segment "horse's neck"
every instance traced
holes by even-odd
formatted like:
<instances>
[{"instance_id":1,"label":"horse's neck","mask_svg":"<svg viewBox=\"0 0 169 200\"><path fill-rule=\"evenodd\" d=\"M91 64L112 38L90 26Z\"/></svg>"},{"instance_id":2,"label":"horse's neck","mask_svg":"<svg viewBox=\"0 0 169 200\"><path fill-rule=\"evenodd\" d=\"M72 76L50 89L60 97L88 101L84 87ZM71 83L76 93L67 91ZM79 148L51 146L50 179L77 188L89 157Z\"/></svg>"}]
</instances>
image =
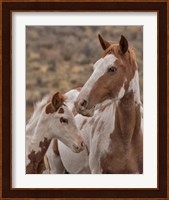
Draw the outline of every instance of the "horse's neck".
<instances>
[{"instance_id":1,"label":"horse's neck","mask_svg":"<svg viewBox=\"0 0 169 200\"><path fill-rule=\"evenodd\" d=\"M29 149L26 155L26 173L39 173L37 172L38 168L37 170L38 165L43 159L45 155L50 144L51 140L46 139L48 138L43 138L45 139L39 143L39 150L36 151L32 150Z\"/></svg>"},{"instance_id":2,"label":"horse's neck","mask_svg":"<svg viewBox=\"0 0 169 200\"><path fill-rule=\"evenodd\" d=\"M49 140L46 138L45 137L43 142L42 140L39 144L39 149L40 147L39 151L33 151L35 150L29 151L31 152L27 155L26 162L27 160L26 165L26 172L27 174L31 174L42 173L42 171L45 169L42 169L43 163L43 159L45 155L50 144L51 140ZM38 165L41 163L42 165Z\"/></svg>"},{"instance_id":3,"label":"horse's neck","mask_svg":"<svg viewBox=\"0 0 169 200\"><path fill-rule=\"evenodd\" d=\"M118 133L122 139L126 147L127 147L131 144L133 137L133 135L137 136L139 134L141 126L141 104L138 98L137 94L135 94L132 90L129 92L120 100L119 101L116 108L116 121L115 121L117 129L119 129Z\"/></svg>"},{"instance_id":4,"label":"horse's neck","mask_svg":"<svg viewBox=\"0 0 169 200\"><path fill-rule=\"evenodd\" d=\"M35 113L33 113L32 117L31 117L26 126L26 137L29 136L27 137L31 137L33 134L38 121L39 119L40 113L39 111L38 115L35 115Z\"/></svg>"},{"instance_id":5,"label":"horse's neck","mask_svg":"<svg viewBox=\"0 0 169 200\"><path fill-rule=\"evenodd\" d=\"M34 111L26 126L26 135L32 136L34 132L36 126L38 122L42 112L43 107L46 105L48 98L49 100L49 96L50 95L46 96L39 102L35 105L34 110Z\"/></svg>"},{"instance_id":6,"label":"horse's neck","mask_svg":"<svg viewBox=\"0 0 169 200\"><path fill-rule=\"evenodd\" d=\"M121 136L126 144L126 145L131 143L133 135L133 134L137 134L141 127L141 105L140 94L139 85L138 72L136 71L134 76L133 78L130 82L128 90L124 97L117 102L116 103L115 125L118 126L119 131L118 132Z\"/></svg>"},{"instance_id":7,"label":"horse's neck","mask_svg":"<svg viewBox=\"0 0 169 200\"><path fill-rule=\"evenodd\" d=\"M36 155L37 154L41 153L42 158L44 154L47 150L50 142L53 137L53 136L54 135L50 134L50 130L48 130L47 126L43 125L38 122L35 128L34 133L32 136L33 137L30 137L28 141L30 143L26 146L28 146L26 153L26 159L29 163L28 157L33 151Z\"/></svg>"},{"instance_id":8,"label":"horse's neck","mask_svg":"<svg viewBox=\"0 0 169 200\"><path fill-rule=\"evenodd\" d=\"M43 113L42 111L47 102L48 102L49 96L47 96L43 98L41 102L37 103L36 107L33 114L26 127L26 164L27 168L26 169L26 173L34 173L35 167L36 164L42 159L46 152L51 141L48 135L49 132L48 131L46 128L45 124L42 126L39 124L41 120Z\"/></svg>"},{"instance_id":9,"label":"horse's neck","mask_svg":"<svg viewBox=\"0 0 169 200\"><path fill-rule=\"evenodd\" d=\"M31 152L32 151L36 149L37 151L38 147L37 148L38 144L37 145L36 143L34 148L30 148L32 147L31 144L32 139L35 133L35 131L40 115L39 117L40 113L39 115L35 117L34 115L33 119L35 120L32 120L32 117L26 126L26 138L25 136L26 144L26 163L28 164L29 161L28 156Z\"/></svg>"},{"instance_id":10,"label":"horse's neck","mask_svg":"<svg viewBox=\"0 0 169 200\"><path fill-rule=\"evenodd\" d=\"M130 143L134 131L135 125L135 113L134 97L133 92L128 93L126 96L121 99L117 105L116 112L116 121L115 121L117 129L119 129L118 133L121 137L124 142L126 143Z\"/></svg>"}]
</instances>

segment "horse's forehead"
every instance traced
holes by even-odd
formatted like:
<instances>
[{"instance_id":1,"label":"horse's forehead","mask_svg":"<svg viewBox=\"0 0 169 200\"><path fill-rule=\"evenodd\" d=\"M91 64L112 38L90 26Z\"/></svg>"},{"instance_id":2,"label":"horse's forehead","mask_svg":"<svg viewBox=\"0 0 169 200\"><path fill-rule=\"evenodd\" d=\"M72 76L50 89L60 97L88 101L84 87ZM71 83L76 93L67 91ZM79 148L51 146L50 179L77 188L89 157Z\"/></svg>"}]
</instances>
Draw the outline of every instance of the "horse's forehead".
<instances>
[{"instance_id":1,"label":"horse's forehead","mask_svg":"<svg viewBox=\"0 0 169 200\"><path fill-rule=\"evenodd\" d=\"M62 114L63 115L69 113L69 110L67 106L66 105L62 105L57 111L58 114Z\"/></svg>"},{"instance_id":2,"label":"horse's forehead","mask_svg":"<svg viewBox=\"0 0 169 200\"><path fill-rule=\"evenodd\" d=\"M108 63L111 63L116 61L117 57L114 56L116 55L110 54L106 55L103 59Z\"/></svg>"},{"instance_id":3,"label":"horse's forehead","mask_svg":"<svg viewBox=\"0 0 169 200\"><path fill-rule=\"evenodd\" d=\"M100 66L104 67L105 66L106 67L110 65L114 64L114 62L118 59L112 54L108 54L110 55L106 55L104 58L100 58L94 65L94 69L98 68Z\"/></svg>"},{"instance_id":4,"label":"horse's forehead","mask_svg":"<svg viewBox=\"0 0 169 200\"><path fill-rule=\"evenodd\" d=\"M72 121L72 124L74 119L73 111L71 111L67 105L65 105L62 107L64 111L64 113L58 113L58 115L68 119Z\"/></svg>"}]
</instances>

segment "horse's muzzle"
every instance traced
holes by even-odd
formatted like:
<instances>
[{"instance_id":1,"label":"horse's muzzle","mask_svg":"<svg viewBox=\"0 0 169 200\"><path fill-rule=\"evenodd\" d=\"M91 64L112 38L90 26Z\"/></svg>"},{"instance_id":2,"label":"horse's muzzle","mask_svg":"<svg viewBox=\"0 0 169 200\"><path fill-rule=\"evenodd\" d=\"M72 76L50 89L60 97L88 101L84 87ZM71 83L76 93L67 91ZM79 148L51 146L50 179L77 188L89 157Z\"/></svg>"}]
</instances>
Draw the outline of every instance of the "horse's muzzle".
<instances>
[{"instance_id":1,"label":"horse's muzzle","mask_svg":"<svg viewBox=\"0 0 169 200\"><path fill-rule=\"evenodd\" d=\"M78 113L84 116L90 117L93 116L94 110L94 108L89 109L87 108L88 104L88 101L86 99L82 99L76 102L75 103L75 107Z\"/></svg>"}]
</instances>

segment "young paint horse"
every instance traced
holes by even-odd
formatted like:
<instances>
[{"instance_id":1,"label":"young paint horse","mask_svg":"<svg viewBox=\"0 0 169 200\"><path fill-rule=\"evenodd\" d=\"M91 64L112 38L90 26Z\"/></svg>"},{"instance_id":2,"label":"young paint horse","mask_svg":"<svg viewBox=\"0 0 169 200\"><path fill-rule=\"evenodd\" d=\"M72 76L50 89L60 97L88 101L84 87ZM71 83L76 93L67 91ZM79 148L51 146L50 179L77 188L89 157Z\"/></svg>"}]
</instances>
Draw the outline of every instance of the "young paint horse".
<instances>
[{"instance_id":1,"label":"young paint horse","mask_svg":"<svg viewBox=\"0 0 169 200\"><path fill-rule=\"evenodd\" d=\"M52 98L46 97L39 103L38 103L32 116L29 122L26 127L26 139L27 143L26 160L26 173L38 173L38 171L42 172L41 166L43 158L45 154L52 139L57 138L51 144L55 143L55 148L57 144L57 139L61 141L70 148L73 152L78 153L83 150L85 146L83 139L80 134L76 126L73 114L72 113L67 106L64 97L59 93L55 93ZM60 162L58 166L61 166Z\"/></svg>"},{"instance_id":2,"label":"young paint horse","mask_svg":"<svg viewBox=\"0 0 169 200\"><path fill-rule=\"evenodd\" d=\"M81 152L77 155L69 152L71 151L61 143L59 143L59 150L62 162L67 171L71 173L89 173L86 166L89 165L91 173L101 173L126 174L143 173L143 147L142 124L142 104L140 99L139 82L138 72L134 50L128 46L128 42L124 36L121 36L120 42L116 44L112 44L104 39L99 34L99 39L104 52L103 57L94 64L94 72L85 84L79 94L76 104L76 109L81 115L76 115L75 120L85 140L89 153L89 163L82 156L86 151ZM73 167L71 160L73 160Z\"/></svg>"},{"instance_id":3,"label":"young paint horse","mask_svg":"<svg viewBox=\"0 0 169 200\"><path fill-rule=\"evenodd\" d=\"M45 156L47 159L48 170L47 173L56 174L66 173L65 172L65 170L71 173L90 173L89 164L89 155L88 150L85 145L85 149L77 154L72 151L61 141L54 139L53 139L49 147ZM76 118L77 112L74 106L75 101L76 101L79 94L80 88L78 88L76 89L70 90L70 91L65 94L64 93L65 101L65 102L69 109L71 111L75 118L75 122L76 120ZM62 161L66 160L65 159L69 162L69 166L67 169L67 167L63 165ZM61 149L63 146L64 152L60 151L60 147ZM76 124L79 130L80 128L79 126L76 122Z\"/></svg>"}]
</instances>

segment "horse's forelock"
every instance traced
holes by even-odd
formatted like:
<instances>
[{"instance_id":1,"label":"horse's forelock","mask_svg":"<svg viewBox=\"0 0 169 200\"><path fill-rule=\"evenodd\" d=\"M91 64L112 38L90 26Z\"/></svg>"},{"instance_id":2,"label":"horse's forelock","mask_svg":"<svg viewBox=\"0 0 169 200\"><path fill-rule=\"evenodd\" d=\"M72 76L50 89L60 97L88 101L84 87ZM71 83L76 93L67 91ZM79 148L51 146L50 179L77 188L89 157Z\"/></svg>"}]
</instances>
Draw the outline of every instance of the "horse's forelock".
<instances>
[{"instance_id":1,"label":"horse's forelock","mask_svg":"<svg viewBox=\"0 0 169 200\"><path fill-rule=\"evenodd\" d=\"M130 58L130 59L135 61L136 59L135 51L133 47L129 47L128 49L128 53L127 51L123 56L122 54L120 51L119 44L111 44L110 47L107 48L103 53L103 57L104 57L108 54L114 54L116 58L117 57L118 58L124 56L122 57L126 58L127 54Z\"/></svg>"},{"instance_id":2,"label":"horse's forelock","mask_svg":"<svg viewBox=\"0 0 169 200\"><path fill-rule=\"evenodd\" d=\"M120 50L118 42L117 44L113 43L115 44L111 44L103 53L103 57L104 57L109 54L113 54L116 57L121 60L125 63L129 63L130 64L129 66L131 69L133 73L132 74L133 76L137 67L136 64L136 56L134 48L130 47L129 47L127 52L123 55L121 51Z\"/></svg>"}]
</instances>

